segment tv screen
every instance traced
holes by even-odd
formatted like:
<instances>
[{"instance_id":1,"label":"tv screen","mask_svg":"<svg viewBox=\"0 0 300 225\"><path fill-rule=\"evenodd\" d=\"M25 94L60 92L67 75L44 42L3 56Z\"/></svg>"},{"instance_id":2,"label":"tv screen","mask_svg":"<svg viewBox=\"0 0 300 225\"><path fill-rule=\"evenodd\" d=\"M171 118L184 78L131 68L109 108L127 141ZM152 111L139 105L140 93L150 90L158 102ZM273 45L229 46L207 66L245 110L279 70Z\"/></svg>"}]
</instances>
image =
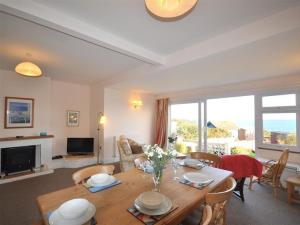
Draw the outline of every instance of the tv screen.
<instances>
[{"instance_id":1,"label":"tv screen","mask_svg":"<svg viewBox=\"0 0 300 225\"><path fill-rule=\"evenodd\" d=\"M67 153L70 154L89 154L93 153L94 149L94 138L67 138Z\"/></svg>"}]
</instances>

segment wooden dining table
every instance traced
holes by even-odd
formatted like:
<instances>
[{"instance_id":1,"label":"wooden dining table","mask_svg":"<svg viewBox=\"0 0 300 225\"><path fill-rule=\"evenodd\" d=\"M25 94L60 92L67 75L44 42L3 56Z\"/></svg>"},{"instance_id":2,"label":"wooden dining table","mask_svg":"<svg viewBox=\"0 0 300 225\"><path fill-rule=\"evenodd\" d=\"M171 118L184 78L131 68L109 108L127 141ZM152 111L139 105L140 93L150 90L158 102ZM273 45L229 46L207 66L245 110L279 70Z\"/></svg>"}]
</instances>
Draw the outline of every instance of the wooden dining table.
<instances>
[{"instance_id":1,"label":"wooden dining table","mask_svg":"<svg viewBox=\"0 0 300 225\"><path fill-rule=\"evenodd\" d=\"M152 190L154 186L151 175L147 174L140 170L134 168L128 171L113 175L122 182L120 184L112 187L92 194L86 187L81 184L39 196L37 202L45 225L48 225L48 214L58 208L65 201L75 198L84 198L94 204L96 208L95 218L98 225L139 225L144 224L126 210L133 205L135 199L143 192ZM196 208L202 202L205 195L210 192L219 187L228 177L232 176L232 172L220 169L209 167L208 166L200 170L196 170L188 167L181 167L177 169L177 175L179 176L187 172L198 172L214 179L213 183L201 190L181 183L177 180L173 179L173 171L170 164L164 171L161 185L160 192L170 198L174 206L179 207L156 223L158 225L165 224L172 225L178 224Z\"/></svg>"}]
</instances>

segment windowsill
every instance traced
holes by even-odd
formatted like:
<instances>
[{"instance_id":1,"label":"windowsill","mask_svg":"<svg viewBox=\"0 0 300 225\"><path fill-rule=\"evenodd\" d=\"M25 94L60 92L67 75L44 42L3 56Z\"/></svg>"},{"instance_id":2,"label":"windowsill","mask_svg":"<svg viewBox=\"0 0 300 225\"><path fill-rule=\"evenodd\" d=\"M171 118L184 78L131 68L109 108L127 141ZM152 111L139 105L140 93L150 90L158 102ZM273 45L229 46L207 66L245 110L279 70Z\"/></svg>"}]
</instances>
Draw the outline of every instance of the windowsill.
<instances>
[{"instance_id":1,"label":"windowsill","mask_svg":"<svg viewBox=\"0 0 300 225\"><path fill-rule=\"evenodd\" d=\"M258 147L258 149L265 150L275 151L279 151L281 152L284 150L278 149L267 147ZM300 154L300 152L298 151L291 151L291 150L288 152L296 154Z\"/></svg>"}]
</instances>

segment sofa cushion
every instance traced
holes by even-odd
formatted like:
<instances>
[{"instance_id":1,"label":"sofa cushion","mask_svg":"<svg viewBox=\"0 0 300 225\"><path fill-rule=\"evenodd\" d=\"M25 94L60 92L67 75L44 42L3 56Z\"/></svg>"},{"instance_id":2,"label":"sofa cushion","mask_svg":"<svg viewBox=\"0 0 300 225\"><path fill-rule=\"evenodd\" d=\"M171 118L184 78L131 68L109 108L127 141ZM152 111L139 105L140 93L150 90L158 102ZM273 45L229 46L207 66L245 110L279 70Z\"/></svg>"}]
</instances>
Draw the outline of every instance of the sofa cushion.
<instances>
[{"instance_id":1,"label":"sofa cushion","mask_svg":"<svg viewBox=\"0 0 300 225\"><path fill-rule=\"evenodd\" d=\"M123 150L124 154L129 155L130 155L132 154L132 150L127 139L121 139L120 141L120 145Z\"/></svg>"},{"instance_id":2,"label":"sofa cushion","mask_svg":"<svg viewBox=\"0 0 300 225\"><path fill-rule=\"evenodd\" d=\"M142 145L139 144L133 140L128 138L128 141L132 151L132 154L139 154L144 153Z\"/></svg>"}]
</instances>

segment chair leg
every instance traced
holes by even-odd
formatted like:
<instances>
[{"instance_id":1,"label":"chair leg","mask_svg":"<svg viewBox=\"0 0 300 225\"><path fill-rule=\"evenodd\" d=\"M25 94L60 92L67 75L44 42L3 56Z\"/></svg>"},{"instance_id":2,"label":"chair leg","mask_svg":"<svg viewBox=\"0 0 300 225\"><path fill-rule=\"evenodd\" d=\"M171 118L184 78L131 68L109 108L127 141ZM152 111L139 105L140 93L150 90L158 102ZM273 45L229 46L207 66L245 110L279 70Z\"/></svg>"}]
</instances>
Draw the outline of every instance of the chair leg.
<instances>
[{"instance_id":1,"label":"chair leg","mask_svg":"<svg viewBox=\"0 0 300 225\"><path fill-rule=\"evenodd\" d=\"M248 188L250 190L252 190L253 178L254 177L253 174L250 178L250 180Z\"/></svg>"}]
</instances>

